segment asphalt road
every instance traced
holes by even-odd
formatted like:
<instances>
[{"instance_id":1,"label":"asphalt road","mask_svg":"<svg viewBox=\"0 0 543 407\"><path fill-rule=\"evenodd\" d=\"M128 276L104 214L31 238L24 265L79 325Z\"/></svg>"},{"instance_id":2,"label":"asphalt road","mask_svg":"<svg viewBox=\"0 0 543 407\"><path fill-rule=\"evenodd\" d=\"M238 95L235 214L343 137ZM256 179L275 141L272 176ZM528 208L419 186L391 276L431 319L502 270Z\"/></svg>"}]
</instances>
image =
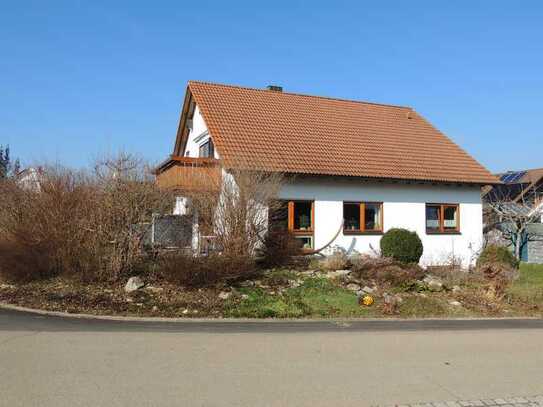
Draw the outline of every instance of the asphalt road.
<instances>
[{"instance_id":1,"label":"asphalt road","mask_svg":"<svg viewBox=\"0 0 543 407\"><path fill-rule=\"evenodd\" d=\"M162 323L123 322L60 318L0 310L0 406L254 406L358 406L450 400L483 399L543 394L543 320L446 321L386 321L267 323L218 322Z\"/></svg>"}]
</instances>

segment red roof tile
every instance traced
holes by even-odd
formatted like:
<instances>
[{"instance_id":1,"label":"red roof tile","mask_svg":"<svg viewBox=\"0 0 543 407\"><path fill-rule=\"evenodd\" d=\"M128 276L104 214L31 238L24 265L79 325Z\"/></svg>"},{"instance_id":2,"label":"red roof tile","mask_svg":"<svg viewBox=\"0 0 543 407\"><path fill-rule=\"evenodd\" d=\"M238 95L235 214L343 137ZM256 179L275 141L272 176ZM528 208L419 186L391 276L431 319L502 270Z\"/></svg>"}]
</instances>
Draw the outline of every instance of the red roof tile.
<instances>
[{"instance_id":1,"label":"red roof tile","mask_svg":"<svg viewBox=\"0 0 543 407\"><path fill-rule=\"evenodd\" d=\"M396 106L312 96L191 81L188 87L199 107L218 152L227 166L292 173L397 179L486 184L498 182L497 178L463 150L409 107Z\"/></svg>"}]
</instances>

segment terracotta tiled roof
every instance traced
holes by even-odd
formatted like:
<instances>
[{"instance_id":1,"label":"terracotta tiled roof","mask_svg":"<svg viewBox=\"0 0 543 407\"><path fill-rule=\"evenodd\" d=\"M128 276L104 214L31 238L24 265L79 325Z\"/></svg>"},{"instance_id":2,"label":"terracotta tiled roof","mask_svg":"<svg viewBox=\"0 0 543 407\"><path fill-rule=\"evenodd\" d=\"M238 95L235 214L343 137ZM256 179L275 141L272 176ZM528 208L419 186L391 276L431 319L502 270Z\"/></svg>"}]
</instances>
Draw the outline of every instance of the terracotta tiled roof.
<instances>
[{"instance_id":1,"label":"terracotta tiled roof","mask_svg":"<svg viewBox=\"0 0 543 407\"><path fill-rule=\"evenodd\" d=\"M403 107L304 95L190 81L189 89L200 109L219 154L227 166L292 173L367 177L379 178L486 184L497 182L496 178L468 154L409 107Z\"/></svg>"}]
</instances>

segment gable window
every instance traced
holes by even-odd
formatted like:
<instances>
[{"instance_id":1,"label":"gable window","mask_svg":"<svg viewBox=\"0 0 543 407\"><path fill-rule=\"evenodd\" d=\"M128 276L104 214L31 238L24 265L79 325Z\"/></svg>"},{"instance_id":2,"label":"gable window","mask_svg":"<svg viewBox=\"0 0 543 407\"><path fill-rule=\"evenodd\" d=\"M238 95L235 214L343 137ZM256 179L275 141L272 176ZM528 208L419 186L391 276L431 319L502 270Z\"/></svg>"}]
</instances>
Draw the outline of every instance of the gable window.
<instances>
[{"instance_id":1,"label":"gable window","mask_svg":"<svg viewBox=\"0 0 543 407\"><path fill-rule=\"evenodd\" d=\"M213 158L214 156L214 145L210 137L206 142L199 146L199 157L204 158Z\"/></svg>"},{"instance_id":2,"label":"gable window","mask_svg":"<svg viewBox=\"0 0 543 407\"><path fill-rule=\"evenodd\" d=\"M383 229L383 204L380 202L344 202L343 205L344 228L344 233L382 233Z\"/></svg>"},{"instance_id":3,"label":"gable window","mask_svg":"<svg viewBox=\"0 0 543 407\"><path fill-rule=\"evenodd\" d=\"M459 210L459 204L426 204L426 229L427 233L460 233Z\"/></svg>"}]
</instances>

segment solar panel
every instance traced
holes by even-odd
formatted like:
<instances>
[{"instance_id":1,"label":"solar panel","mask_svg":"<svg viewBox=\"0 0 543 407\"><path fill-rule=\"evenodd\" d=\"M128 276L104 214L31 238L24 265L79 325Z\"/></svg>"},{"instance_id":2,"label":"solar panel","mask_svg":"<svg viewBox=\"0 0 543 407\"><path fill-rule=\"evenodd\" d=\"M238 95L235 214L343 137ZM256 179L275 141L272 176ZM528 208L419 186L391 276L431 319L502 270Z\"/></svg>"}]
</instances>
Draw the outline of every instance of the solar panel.
<instances>
[{"instance_id":1,"label":"solar panel","mask_svg":"<svg viewBox=\"0 0 543 407\"><path fill-rule=\"evenodd\" d=\"M500 177L500 180L505 183L515 183L523 177L526 173L526 171L520 171L516 172L508 172L504 174Z\"/></svg>"}]
</instances>

